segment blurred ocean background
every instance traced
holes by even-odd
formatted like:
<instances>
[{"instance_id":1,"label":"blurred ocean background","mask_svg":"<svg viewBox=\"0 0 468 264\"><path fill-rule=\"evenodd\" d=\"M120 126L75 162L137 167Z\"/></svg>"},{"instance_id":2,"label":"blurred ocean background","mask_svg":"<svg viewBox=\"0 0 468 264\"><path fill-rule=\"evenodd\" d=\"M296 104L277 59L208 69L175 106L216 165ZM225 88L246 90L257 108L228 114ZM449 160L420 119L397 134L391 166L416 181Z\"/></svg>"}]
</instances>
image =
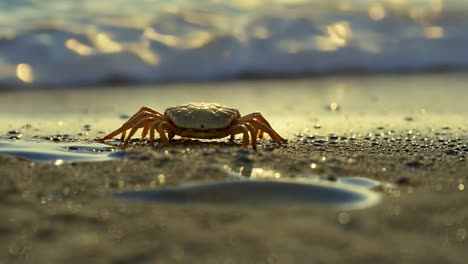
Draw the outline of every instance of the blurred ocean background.
<instances>
[{"instance_id":1,"label":"blurred ocean background","mask_svg":"<svg viewBox=\"0 0 468 264\"><path fill-rule=\"evenodd\" d=\"M20 87L69 87L128 83L188 82L250 78L317 76L331 74L367 74L439 71L460 71L468 68L468 0L270 0L77 0L73 1L53 0L0 1L0 89Z\"/></svg>"}]
</instances>

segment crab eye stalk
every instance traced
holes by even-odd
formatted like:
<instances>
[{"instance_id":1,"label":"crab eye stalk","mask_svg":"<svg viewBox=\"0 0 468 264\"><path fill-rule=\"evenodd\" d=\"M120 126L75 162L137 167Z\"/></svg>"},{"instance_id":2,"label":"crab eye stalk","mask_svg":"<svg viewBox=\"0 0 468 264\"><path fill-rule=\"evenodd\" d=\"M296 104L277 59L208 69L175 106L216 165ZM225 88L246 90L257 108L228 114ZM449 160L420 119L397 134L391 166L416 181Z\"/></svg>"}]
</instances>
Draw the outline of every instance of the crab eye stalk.
<instances>
[{"instance_id":1,"label":"crab eye stalk","mask_svg":"<svg viewBox=\"0 0 468 264\"><path fill-rule=\"evenodd\" d=\"M201 128L204 128L205 126L203 124L199 127Z\"/></svg>"}]
</instances>

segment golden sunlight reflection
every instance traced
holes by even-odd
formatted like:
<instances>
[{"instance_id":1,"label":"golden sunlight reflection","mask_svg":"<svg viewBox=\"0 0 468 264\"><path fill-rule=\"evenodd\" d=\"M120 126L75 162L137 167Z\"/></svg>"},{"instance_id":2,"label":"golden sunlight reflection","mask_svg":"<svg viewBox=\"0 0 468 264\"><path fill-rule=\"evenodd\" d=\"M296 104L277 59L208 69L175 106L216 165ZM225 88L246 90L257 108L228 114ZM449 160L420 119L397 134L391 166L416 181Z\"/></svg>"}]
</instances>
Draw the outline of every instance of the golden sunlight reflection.
<instances>
[{"instance_id":1,"label":"golden sunlight reflection","mask_svg":"<svg viewBox=\"0 0 468 264\"><path fill-rule=\"evenodd\" d=\"M238 27L242 25L242 23L238 23L237 21L233 21L232 18L226 17L228 16L216 15L211 15L210 19L211 19L212 26L217 28L220 31L225 32L229 32L233 31L236 27Z\"/></svg>"},{"instance_id":2,"label":"golden sunlight reflection","mask_svg":"<svg viewBox=\"0 0 468 264\"><path fill-rule=\"evenodd\" d=\"M462 183L458 184L458 187L457 187L459 191L463 191L465 188L464 184Z\"/></svg>"},{"instance_id":3,"label":"golden sunlight reflection","mask_svg":"<svg viewBox=\"0 0 468 264\"><path fill-rule=\"evenodd\" d=\"M334 112L338 111L339 110L339 106L338 103L334 102L333 102L329 104L329 109Z\"/></svg>"},{"instance_id":4,"label":"golden sunlight reflection","mask_svg":"<svg viewBox=\"0 0 468 264\"><path fill-rule=\"evenodd\" d=\"M162 34L157 32L152 28L146 28L144 32L144 36L148 39L160 42L168 46L174 47L185 48L198 48L203 46L210 42L213 38L212 34L208 33L209 32L201 31L193 32L187 36L179 37L167 34Z\"/></svg>"},{"instance_id":5,"label":"golden sunlight reflection","mask_svg":"<svg viewBox=\"0 0 468 264\"><path fill-rule=\"evenodd\" d=\"M164 174L160 174L157 176L158 182L159 185L164 185L166 182L166 178Z\"/></svg>"},{"instance_id":6,"label":"golden sunlight reflection","mask_svg":"<svg viewBox=\"0 0 468 264\"><path fill-rule=\"evenodd\" d=\"M146 41L142 41L141 43L133 44L128 45L128 50L139 57L141 60L148 64L154 65L158 64L160 60L159 56L156 52L152 51L150 46L150 42L146 39Z\"/></svg>"},{"instance_id":7,"label":"golden sunlight reflection","mask_svg":"<svg viewBox=\"0 0 468 264\"><path fill-rule=\"evenodd\" d=\"M432 1L427 1L427 5L425 5L423 9L420 5L417 5L408 7L408 14L412 19L421 23L425 23L429 20L433 19L438 16L440 16L443 11L444 7L444 3L443 0L430 0Z\"/></svg>"},{"instance_id":8,"label":"golden sunlight reflection","mask_svg":"<svg viewBox=\"0 0 468 264\"><path fill-rule=\"evenodd\" d=\"M171 47L178 46L180 41L179 40L176 36L171 35L167 34L161 34L155 31L153 28L147 27L144 31L144 36L147 38L151 40L157 41Z\"/></svg>"},{"instance_id":9,"label":"golden sunlight reflection","mask_svg":"<svg viewBox=\"0 0 468 264\"><path fill-rule=\"evenodd\" d=\"M67 40L66 39L65 45L68 49L82 56L88 56L93 54L94 52L93 48L81 43L78 40L71 38Z\"/></svg>"},{"instance_id":10,"label":"golden sunlight reflection","mask_svg":"<svg viewBox=\"0 0 468 264\"><path fill-rule=\"evenodd\" d=\"M352 34L351 26L350 26L349 22L341 21L330 25L326 27L327 36L320 36L315 38L315 43L319 50L324 51L335 51L347 45L347 41L351 38Z\"/></svg>"},{"instance_id":11,"label":"golden sunlight reflection","mask_svg":"<svg viewBox=\"0 0 468 264\"><path fill-rule=\"evenodd\" d=\"M281 175L280 173L273 170L269 170L261 168L253 168L250 177L253 178L276 178L276 179L281 177Z\"/></svg>"},{"instance_id":12,"label":"golden sunlight reflection","mask_svg":"<svg viewBox=\"0 0 468 264\"><path fill-rule=\"evenodd\" d=\"M424 36L427 38L432 39L436 39L444 37L444 30L442 27L436 26L432 26L430 27L425 27L424 30Z\"/></svg>"},{"instance_id":13,"label":"golden sunlight reflection","mask_svg":"<svg viewBox=\"0 0 468 264\"><path fill-rule=\"evenodd\" d=\"M104 53L117 53L122 51L122 48L120 44L112 40L110 36L106 34L102 33L98 33L98 34L92 36L91 40L95 43L94 44L98 50Z\"/></svg>"},{"instance_id":14,"label":"golden sunlight reflection","mask_svg":"<svg viewBox=\"0 0 468 264\"><path fill-rule=\"evenodd\" d=\"M22 64L18 64L16 68L16 74L17 78L23 82L28 83L32 83L34 79L33 71L32 67L28 64L20 63Z\"/></svg>"},{"instance_id":15,"label":"golden sunlight reflection","mask_svg":"<svg viewBox=\"0 0 468 264\"><path fill-rule=\"evenodd\" d=\"M370 18L376 21L382 20L385 16L386 14L385 9L382 4L379 3L375 3L371 5L368 11Z\"/></svg>"},{"instance_id":16,"label":"golden sunlight reflection","mask_svg":"<svg viewBox=\"0 0 468 264\"><path fill-rule=\"evenodd\" d=\"M204 46L211 41L212 41L213 37L210 33L201 31L197 32L195 32L189 35L187 40L185 41L188 45L186 46L189 48L199 48L203 46Z\"/></svg>"},{"instance_id":17,"label":"golden sunlight reflection","mask_svg":"<svg viewBox=\"0 0 468 264\"><path fill-rule=\"evenodd\" d=\"M86 31L94 47L92 47L82 43L76 39L70 38L65 41L66 48L82 56L87 56L95 54L96 52L109 53L117 53L127 51L139 57L143 61L148 64L154 65L159 63L160 59L157 53L151 50L149 39L159 39L159 35L153 31L152 33L150 28L144 30L144 36L147 38L141 38L139 42L120 43L112 39L112 38L108 33L96 32L96 27L91 27Z\"/></svg>"}]
</instances>

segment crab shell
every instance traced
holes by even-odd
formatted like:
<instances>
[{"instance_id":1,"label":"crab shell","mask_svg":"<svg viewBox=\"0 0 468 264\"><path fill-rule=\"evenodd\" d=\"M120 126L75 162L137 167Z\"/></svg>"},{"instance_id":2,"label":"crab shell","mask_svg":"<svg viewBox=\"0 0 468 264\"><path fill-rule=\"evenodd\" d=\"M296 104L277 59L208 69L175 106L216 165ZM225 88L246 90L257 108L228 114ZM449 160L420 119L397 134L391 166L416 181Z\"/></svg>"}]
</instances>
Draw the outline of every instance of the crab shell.
<instances>
[{"instance_id":1,"label":"crab shell","mask_svg":"<svg viewBox=\"0 0 468 264\"><path fill-rule=\"evenodd\" d=\"M239 111L237 109L225 106L215 103L190 103L183 105L179 105L172 107L166 109L164 115L167 116L174 125L180 128L189 129L200 130L200 131L216 129L223 129L228 127L233 121L241 118Z\"/></svg>"}]
</instances>

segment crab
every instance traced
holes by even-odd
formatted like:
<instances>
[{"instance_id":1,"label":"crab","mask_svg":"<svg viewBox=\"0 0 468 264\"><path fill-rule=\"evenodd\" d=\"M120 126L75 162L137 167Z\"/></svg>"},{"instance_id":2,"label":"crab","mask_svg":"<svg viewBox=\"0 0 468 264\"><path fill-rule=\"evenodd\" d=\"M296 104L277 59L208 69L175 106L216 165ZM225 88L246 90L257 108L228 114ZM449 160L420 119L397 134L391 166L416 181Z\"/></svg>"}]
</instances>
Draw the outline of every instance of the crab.
<instances>
[{"instance_id":1,"label":"crab","mask_svg":"<svg viewBox=\"0 0 468 264\"><path fill-rule=\"evenodd\" d=\"M255 150L257 146L257 138L263 138L263 134L267 133L275 143L279 146L285 141L271 126L261 113L255 112L242 117L238 109L214 103L190 103L167 108L163 114L144 106L124 123L120 128L100 139L98 141L104 142L120 134L122 142L127 145L130 139L134 136L138 129L142 128L141 138L145 139L149 132L149 143L153 146L155 138L155 132L159 134L162 145L169 146L169 140L176 135L184 138L217 139L229 136L232 142L235 138L235 134L243 134L242 145L247 148L249 144L249 135L250 133L251 147ZM127 130L131 130L128 135Z\"/></svg>"}]
</instances>

